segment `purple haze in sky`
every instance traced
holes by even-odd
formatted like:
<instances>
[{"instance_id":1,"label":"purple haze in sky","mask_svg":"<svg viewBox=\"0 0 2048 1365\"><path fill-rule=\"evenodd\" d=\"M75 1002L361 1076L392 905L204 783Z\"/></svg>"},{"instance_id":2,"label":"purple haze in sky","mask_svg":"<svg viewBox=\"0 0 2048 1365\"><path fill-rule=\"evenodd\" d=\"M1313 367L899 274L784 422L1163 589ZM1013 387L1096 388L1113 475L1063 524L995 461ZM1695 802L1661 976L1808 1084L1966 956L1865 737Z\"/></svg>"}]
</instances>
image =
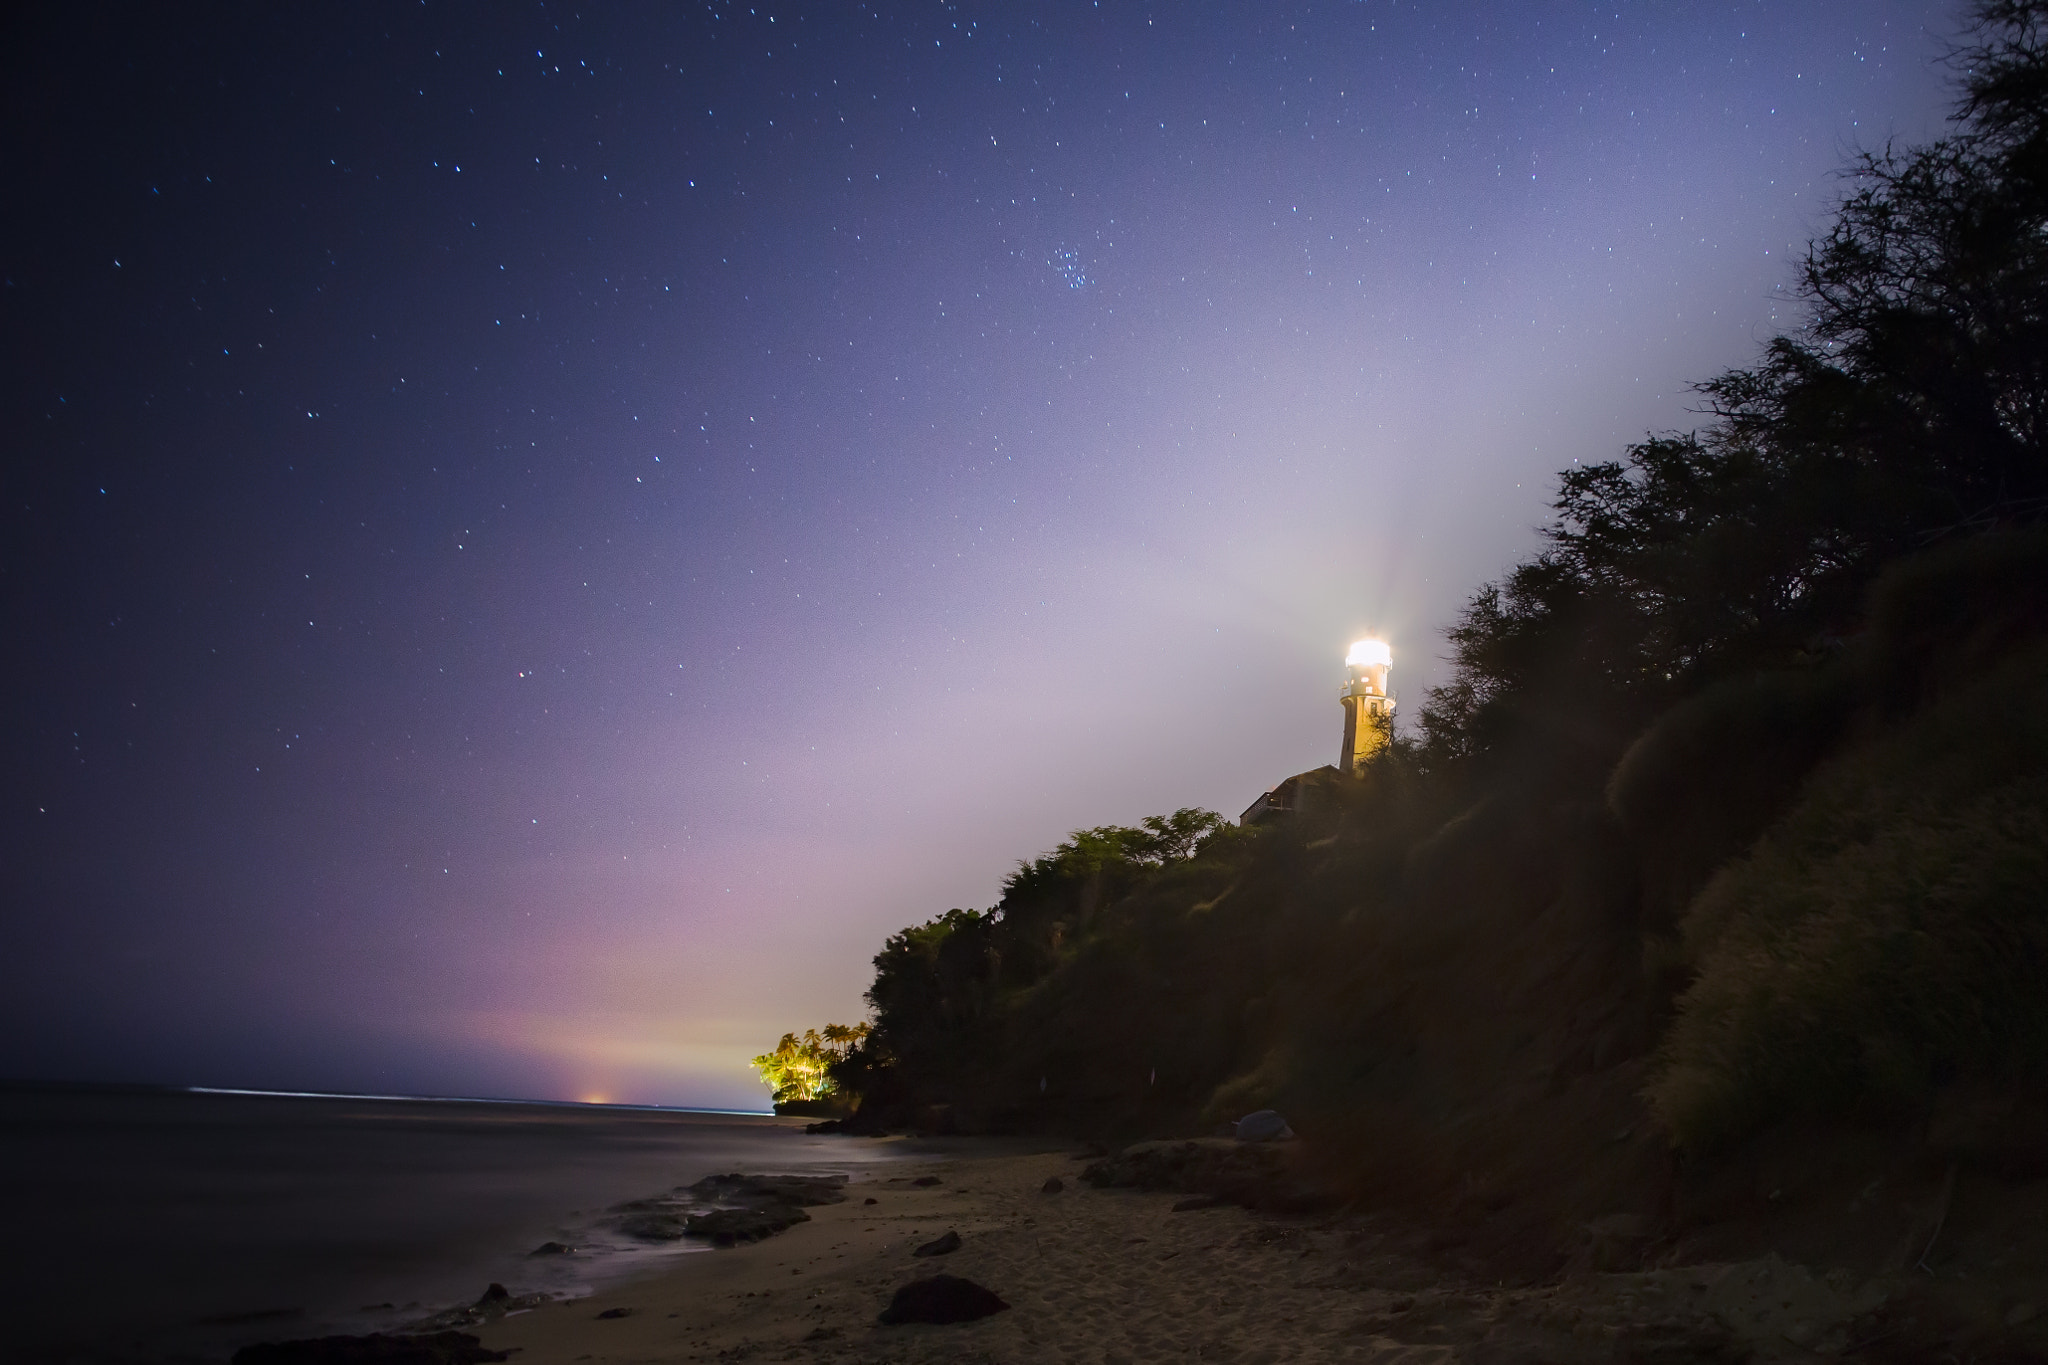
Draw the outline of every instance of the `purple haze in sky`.
<instances>
[{"instance_id":1,"label":"purple haze in sky","mask_svg":"<svg viewBox=\"0 0 2048 1365\"><path fill-rule=\"evenodd\" d=\"M1559 468L1689 420L1687 383L1746 360L1798 314L1783 290L1853 148L1937 133L1948 99L1936 58L1961 16L1940 2L1004 4L510 6L392 3L52 14L10 46L6 249L8 734L0 1075L762 1106L747 1060L787 1029L853 1019L883 936L953 906L991 904L1006 870L1078 828L1199 804L1234 814L1273 781L1336 756L1344 648L1367 631L1389 638L1407 713L1441 674L1442 632L1474 588L1530 551Z\"/></svg>"}]
</instances>

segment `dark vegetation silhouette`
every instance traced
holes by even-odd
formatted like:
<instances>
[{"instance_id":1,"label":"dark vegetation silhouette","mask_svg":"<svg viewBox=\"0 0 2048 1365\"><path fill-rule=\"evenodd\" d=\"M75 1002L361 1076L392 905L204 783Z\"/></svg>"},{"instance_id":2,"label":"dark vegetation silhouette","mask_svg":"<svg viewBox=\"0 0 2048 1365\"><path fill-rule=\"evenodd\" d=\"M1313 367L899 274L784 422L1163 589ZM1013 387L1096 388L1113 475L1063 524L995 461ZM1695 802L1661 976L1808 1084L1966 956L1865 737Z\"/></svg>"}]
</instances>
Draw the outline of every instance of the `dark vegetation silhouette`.
<instances>
[{"instance_id":1,"label":"dark vegetation silhouette","mask_svg":"<svg viewBox=\"0 0 2048 1365\"><path fill-rule=\"evenodd\" d=\"M1358 778L1312 778L1292 815L1244 830L1198 810L1084 832L1011 874L994 908L952 911L892 936L874 961L873 1030L832 1072L870 1123L1167 1135L1270 1105L1283 1109L1332 1178L1360 1196L1456 1212L1477 1239L1569 1256L1572 1220L1640 1208L1669 1228L1738 1222L1756 1202L1754 1169L1796 1138L1843 1168L1878 1160L2047 1164L2048 1026L2048 68L2048 0L1992 0L1953 57L1960 99L1950 136L1856 158L1839 208L1799 270L1806 320L1749 366L1705 381L1697 430L1649 437L1616 460L1566 470L1540 552L1474 597L1450 633L1452 676Z\"/></svg>"}]
</instances>

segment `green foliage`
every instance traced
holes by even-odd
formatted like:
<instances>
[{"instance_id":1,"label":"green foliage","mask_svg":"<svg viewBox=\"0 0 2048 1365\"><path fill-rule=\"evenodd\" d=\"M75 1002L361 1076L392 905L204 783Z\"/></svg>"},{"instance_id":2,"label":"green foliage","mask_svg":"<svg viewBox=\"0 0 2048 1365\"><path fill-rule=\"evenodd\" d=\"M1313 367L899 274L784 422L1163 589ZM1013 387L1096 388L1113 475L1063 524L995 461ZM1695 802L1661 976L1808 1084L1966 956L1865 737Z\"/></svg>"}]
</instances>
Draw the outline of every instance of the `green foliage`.
<instances>
[{"instance_id":1,"label":"green foliage","mask_svg":"<svg viewBox=\"0 0 2048 1365\"><path fill-rule=\"evenodd\" d=\"M1004 1040L1023 1001L1097 938L1122 932L1105 911L1148 888L1187 885L1182 873L1195 869L1197 881L1221 875L1255 841L1214 812L1185 808L1129 826L1104 826L1076 831L1052 851L1019 866L1007 879L998 905L985 912L959 908L891 936L874 960L875 977L867 995L876 1021L874 1034L839 1070L851 1087L873 1097L891 1093L891 1076L913 1076L922 1093L998 1093L1015 1078L1006 1076Z\"/></svg>"},{"instance_id":2,"label":"green foliage","mask_svg":"<svg viewBox=\"0 0 2048 1365\"><path fill-rule=\"evenodd\" d=\"M1642 866L1645 923L1657 931L1667 930L1718 865L1743 851L1787 806L1814 765L1834 748L1860 697L1856 680L1844 667L1812 668L1740 675L1703 689L1660 716L1624 753L1606 785L1607 805L1635 839Z\"/></svg>"},{"instance_id":3,"label":"green foliage","mask_svg":"<svg viewBox=\"0 0 2048 1365\"><path fill-rule=\"evenodd\" d=\"M1723 871L1689 910L1683 932L1699 977L1682 998L1648 1098L1678 1141L1705 1150L1786 1114L1879 1112L1925 1105L1939 1083L1965 1077L2035 1085L2048 1076L2048 853L2048 651L2036 647L1972 686L1960 687L1883 742L1856 750L1824 771L1791 814L1749 854Z\"/></svg>"},{"instance_id":4,"label":"green foliage","mask_svg":"<svg viewBox=\"0 0 2048 1365\"><path fill-rule=\"evenodd\" d=\"M1911 706L1938 688L1943 677L1973 674L2019 642L2048 631L2048 530L2039 528L1959 539L1888 567L1873 587L1863 667L1896 706Z\"/></svg>"},{"instance_id":5,"label":"green foliage","mask_svg":"<svg viewBox=\"0 0 2048 1365\"><path fill-rule=\"evenodd\" d=\"M1220 814L1194 808L1182 808L1167 816L1146 816L1138 827L1104 826L1076 831L1053 851L1023 864L1004 881L1003 909L1009 910L1046 899L1055 899L1074 886L1108 877L1123 885L1146 872L1192 857L1203 840L1229 824Z\"/></svg>"},{"instance_id":6,"label":"green foliage","mask_svg":"<svg viewBox=\"0 0 2048 1365\"><path fill-rule=\"evenodd\" d=\"M787 1032L773 1051L753 1058L752 1064L772 1091L775 1103L821 1100L836 1091L830 1068L845 1058L870 1033L869 1024L847 1025L829 1024L822 1030L810 1029L801 1036Z\"/></svg>"}]
</instances>

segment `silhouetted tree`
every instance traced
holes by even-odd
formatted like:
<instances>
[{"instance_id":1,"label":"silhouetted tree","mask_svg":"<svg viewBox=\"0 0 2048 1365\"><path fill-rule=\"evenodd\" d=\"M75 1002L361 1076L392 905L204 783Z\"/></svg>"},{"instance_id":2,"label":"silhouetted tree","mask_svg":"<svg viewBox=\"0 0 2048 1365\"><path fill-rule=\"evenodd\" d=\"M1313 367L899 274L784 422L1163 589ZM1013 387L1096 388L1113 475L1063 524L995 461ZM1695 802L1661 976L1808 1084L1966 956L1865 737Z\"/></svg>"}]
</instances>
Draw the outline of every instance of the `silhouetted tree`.
<instances>
[{"instance_id":1,"label":"silhouetted tree","mask_svg":"<svg viewBox=\"0 0 2048 1365\"><path fill-rule=\"evenodd\" d=\"M1618 715L1631 719L1712 678L1825 653L1852 628L1868 585L1883 564L1950 531L2040 517L2048 496L2048 41L2048 0L1993 0L1978 7L1971 41L1951 57L1960 73L1955 133L1922 147L1865 152L1847 170L1851 188L1799 271L1805 326L1770 342L1758 363L1701 384L1706 423L1695 433L1650 437L1615 460L1565 470L1543 552L1476 596L1452 632L1454 678L1429 696L1421 714L1422 752L1439 765L1493 752L1535 723Z\"/></svg>"}]
</instances>

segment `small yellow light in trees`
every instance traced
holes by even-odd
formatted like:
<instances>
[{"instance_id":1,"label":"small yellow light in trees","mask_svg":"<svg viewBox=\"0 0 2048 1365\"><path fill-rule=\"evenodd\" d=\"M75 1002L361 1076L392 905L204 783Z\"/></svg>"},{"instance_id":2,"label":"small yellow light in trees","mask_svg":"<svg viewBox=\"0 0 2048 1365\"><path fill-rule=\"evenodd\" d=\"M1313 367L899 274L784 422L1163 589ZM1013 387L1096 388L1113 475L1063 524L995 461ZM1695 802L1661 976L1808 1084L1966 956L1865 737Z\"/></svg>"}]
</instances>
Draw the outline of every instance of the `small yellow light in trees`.
<instances>
[{"instance_id":1,"label":"small yellow light in trees","mask_svg":"<svg viewBox=\"0 0 2048 1365\"><path fill-rule=\"evenodd\" d=\"M1353 642L1345 660L1347 666L1391 666L1391 651L1388 644L1380 640L1367 639Z\"/></svg>"}]
</instances>

